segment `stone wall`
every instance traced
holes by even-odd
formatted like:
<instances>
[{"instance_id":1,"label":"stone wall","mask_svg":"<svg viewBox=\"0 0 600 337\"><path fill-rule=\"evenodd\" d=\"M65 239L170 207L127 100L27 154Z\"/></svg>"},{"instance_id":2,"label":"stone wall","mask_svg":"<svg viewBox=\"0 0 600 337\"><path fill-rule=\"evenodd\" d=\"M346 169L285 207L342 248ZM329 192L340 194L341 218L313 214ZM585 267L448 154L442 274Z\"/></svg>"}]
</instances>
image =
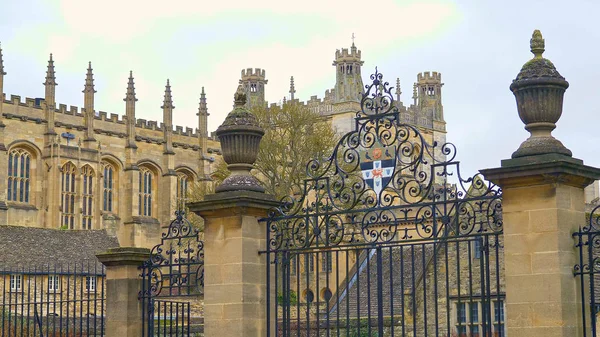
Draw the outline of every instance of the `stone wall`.
<instances>
[{"instance_id":1,"label":"stone wall","mask_svg":"<svg viewBox=\"0 0 600 337\"><path fill-rule=\"evenodd\" d=\"M214 160L220 157L220 143L209 137L207 152L201 153L197 130L176 126L173 132L174 155L166 156L164 152L164 124L138 118L135 129L137 150L126 151L126 116L119 120L119 115L102 112L96 115L94 123L95 142L85 142L84 116L75 106L68 109L63 104L54 112L56 136L49 137L46 133L47 123L44 110L31 98L22 103L19 96L12 96L10 100L2 101L4 118L4 142L9 152L22 149L31 155L28 202L6 200L7 209L2 222L14 225L56 228L62 227L61 169L68 161L77 167L75 198L75 230L84 228L82 221L83 206L81 169L85 166L91 167L93 174L93 204L92 229L107 228L117 235L121 243L149 247L157 242L160 232L159 224L168 225L177 204L177 174L184 174L188 179L188 186L206 178L213 170ZM139 214L138 187L139 182L137 170L134 175L126 171L132 168L145 167L151 170L153 177L153 197L152 216L145 218ZM111 210L104 210L103 181L104 167L107 163L114 169L113 206ZM1 155L0 168L4 171L8 166L8 155ZM69 133L73 138L68 140L61 135Z\"/></svg>"}]
</instances>

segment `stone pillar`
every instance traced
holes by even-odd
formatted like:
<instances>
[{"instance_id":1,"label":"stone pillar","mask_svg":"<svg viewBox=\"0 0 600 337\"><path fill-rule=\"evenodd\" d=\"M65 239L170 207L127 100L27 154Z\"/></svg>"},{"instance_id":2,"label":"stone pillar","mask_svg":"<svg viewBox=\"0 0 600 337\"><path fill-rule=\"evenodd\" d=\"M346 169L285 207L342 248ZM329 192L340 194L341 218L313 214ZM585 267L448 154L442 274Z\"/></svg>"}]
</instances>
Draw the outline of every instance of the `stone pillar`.
<instances>
[{"instance_id":1,"label":"stone pillar","mask_svg":"<svg viewBox=\"0 0 600 337\"><path fill-rule=\"evenodd\" d=\"M190 205L191 210L205 219L204 239L204 266L205 274L204 299L205 337L227 336L266 337L266 299L268 294L266 287L266 257L257 253L266 249L266 229L264 223L259 223L258 219L266 216L269 208L275 206L272 197L263 193L248 191L220 192L207 196L203 202Z\"/></svg>"},{"instance_id":2,"label":"stone pillar","mask_svg":"<svg viewBox=\"0 0 600 337\"><path fill-rule=\"evenodd\" d=\"M118 239L122 246L136 246L135 241L136 219L139 219L139 174L140 172L138 166L134 164L135 149L131 148L126 149L127 159L126 167L122 176L124 177L124 181L121 185L121 202L119 202L119 212L124 215L123 218L123 225L118 231Z\"/></svg>"},{"instance_id":3,"label":"stone pillar","mask_svg":"<svg viewBox=\"0 0 600 337\"><path fill-rule=\"evenodd\" d=\"M233 173L216 188L217 193L206 196L204 201L195 203L189 205L190 210L205 219L204 241L205 295L204 299L205 333L207 337L227 336L266 337L266 300L268 295L266 277L267 260L258 252L266 250L266 229L264 223L259 223L258 219L267 215L267 210L277 205L272 196L264 194L264 190L249 172L256 158L260 141L264 132L258 125L254 116L245 107L245 94L238 88L234 108L217 131L217 136L221 139L224 159Z\"/></svg>"},{"instance_id":4,"label":"stone pillar","mask_svg":"<svg viewBox=\"0 0 600 337\"><path fill-rule=\"evenodd\" d=\"M141 282L139 266L150 257L150 250L145 248L121 247L123 248L113 248L106 252L102 253L96 255L100 262L106 266L106 304L105 337L138 337L142 335L142 305L138 298L138 294L141 289Z\"/></svg>"},{"instance_id":5,"label":"stone pillar","mask_svg":"<svg viewBox=\"0 0 600 337\"><path fill-rule=\"evenodd\" d=\"M550 135L562 112L562 98L568 84L549 61L541 56L544 49L544 41L539 31L535 31L530 44L535 57L524 65L511 87L516 98L519 115L531 135L509 159L501 161L501 167L481 171L486 178L500 186L503 191L503 209L506 292L506 320L507 336L513 337L538 336L583 336L584 331L581 306L582 300L578 280L573 275L573 267L578 261L578 254L571 234L585 224L584 201L584 187L600 177L600 169L583 165L583 161L571 157L571 152L558 140Z\"/></svg>"}]
</instances>

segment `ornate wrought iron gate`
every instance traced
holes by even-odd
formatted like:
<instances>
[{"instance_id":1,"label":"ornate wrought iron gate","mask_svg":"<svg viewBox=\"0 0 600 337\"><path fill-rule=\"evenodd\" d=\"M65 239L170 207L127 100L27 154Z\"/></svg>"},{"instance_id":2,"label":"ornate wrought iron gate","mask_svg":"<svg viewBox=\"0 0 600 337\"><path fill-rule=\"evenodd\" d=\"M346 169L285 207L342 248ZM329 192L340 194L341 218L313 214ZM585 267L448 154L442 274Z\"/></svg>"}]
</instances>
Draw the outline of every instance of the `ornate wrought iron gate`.
<instances>
[{"instance_id":1,"label":"ornate wrought iron gate","mask_svg":"<svg viewBox=\"0 0 600 337\"><path fill-rule=\"evenodd\" d=\"M328 159L310 161L307 166L308 178L267 217L267 249L265 253L270 265L267 269L267 336L504 336L504 288L501 190L477 175L465 179L461 176L454 146L448 143L438 144L429 131L400 122L400 114L387 83L377 69L362 97L361 108L355 119L355 130L343 136Z\"/></svg>"},{"instance_id":2,"label":"ornate wrought iron gate","mask_svg":"<svg viewBox=\"0 0 600 337\"><path fill-rule=\"evenodd\" d=\"M200 316L201 305L198 301L199 297L203 295L204 279L204 259L203 242L199 237L199 232L184 216L184 212L179 210L176 214L176 219L171 222L166 232L162 236L161 243L152 249L150 258L140 267L143 281L139 297L144 309L142 313L143 328L142 336L189 336L193 333L197 333Z\"/></svg>"},{"instance_id":3,"label":"ornate wrought iron gate","mask_svg":"<svg viewBox=\"0 0 600 337\"><path fill-rule=\"evenodd\" d=\"M594 337L598 336L598 315L600 312L600 206L596 206L587 216L587 224L572 235L576 241L576 246L579 251L579 261L574 267L574 275L579 278L580 284L582 303L581 307L584 336L589 337Z\"/></svg>"}]
</instances>

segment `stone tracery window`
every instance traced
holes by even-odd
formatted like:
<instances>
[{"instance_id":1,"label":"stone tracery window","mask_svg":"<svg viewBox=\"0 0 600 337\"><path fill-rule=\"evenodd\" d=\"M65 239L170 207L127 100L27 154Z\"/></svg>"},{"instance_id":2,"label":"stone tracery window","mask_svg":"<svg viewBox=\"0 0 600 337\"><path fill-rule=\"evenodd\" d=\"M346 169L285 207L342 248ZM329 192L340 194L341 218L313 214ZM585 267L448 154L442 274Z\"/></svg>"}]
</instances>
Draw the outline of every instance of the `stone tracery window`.
<instances>
[{"instance_id":1,"label":"stone tracery window","mask_svg":"<svg viewBox=\"0 0 600 337\"><path fill-rule=\"evenodd\" d=\"M153 196L153 174L149 169L145 167L141 167L139 173L139 189L138 187L139 214L142 216L152 216Z\"/></svg>"},{"instance_id":2,"label":"stone tracery window","mask_svg":"<svg viewBox=\"0 0 600 337\"><path fill-rule=\"evenodd\" d=\"M30 198L31 154L23 149L16 149L9 152L8 165L8 180L7 184L8 190L7 197L8 201L28 203Z\"/></svg>"},{"instance_id":3,"label":"stone tracery window","mask_svg":"<svg viewBox=\"0 0 600 337\"><path fill-rule=\"evenodd\" d=\"M83 185L82 194L82 229L92 229L93 215L93 190L94 184L93 182L95 177L94 172L91 167L86 165L82 170L82 187Z\"/></svg>"},{"instance_id":4,"label":"stone tracery window","mask_svg":"<svg viewBox=\"0 0 600 337\"><path fill-rule=\"evenodd\" d=\"M110 164L106 162L103 162L103 211L108 212L113 212L113 205L115 190L115 168Z\"/></svg>"},{"instance_id":5,"label":"stone tracery window","mask_svg":"<svg viewBox=\"0 0 600 337\"><path fill-rule=\"evenodd\" d=\"M326 272L330 273L332 270L332 254L329 250L328 252L325 252L321 253L321 272Z\"/></svg>"},{"instance_id":6,"label":"stone tracery window","mask_svg":"<svg viewBox=\"0 0 600 337\"><path fill-rule=\"evenodd\" d=\"M61 175L61 226L74 230L75 206L75 197L76 193L75 186L75 177L76 169L75 165L69 162L63 165Z\"/></svg>"},{"instance_id":7,"label":"stone tracery window","mask_svg":"<svg viewBox=\"0 0 600 337\"><path fill-rule=\"evenodd\" d=\"M177 190L176 194L177 208L179 210L183 210L188 199L188 190L190 177L186 174L182 172L177 172Z\"/></svg>"}]
</instances>

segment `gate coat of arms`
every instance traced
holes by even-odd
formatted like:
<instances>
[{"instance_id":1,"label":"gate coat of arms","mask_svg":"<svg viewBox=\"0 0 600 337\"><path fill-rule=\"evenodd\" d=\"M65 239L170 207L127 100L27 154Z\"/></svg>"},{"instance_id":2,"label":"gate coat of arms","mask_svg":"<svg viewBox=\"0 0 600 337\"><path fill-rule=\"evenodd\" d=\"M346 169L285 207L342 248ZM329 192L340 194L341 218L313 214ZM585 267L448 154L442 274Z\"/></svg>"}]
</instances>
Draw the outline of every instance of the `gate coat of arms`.
<instances>
[{"instance_id":1,"label":"gate coat of arms","mask_svg":"<svg viewBox=\"0 0 600 337\"><path fill-rule=\"evenodd\" d=\"M396 146L385 146L380 142L376 142L372 147L361 153L361 159L360 166L362 173L363 180L376 192L378 198L380 197L380 193L390 182L394 174L396 163Z\"/></svg>"}]
</instances>

